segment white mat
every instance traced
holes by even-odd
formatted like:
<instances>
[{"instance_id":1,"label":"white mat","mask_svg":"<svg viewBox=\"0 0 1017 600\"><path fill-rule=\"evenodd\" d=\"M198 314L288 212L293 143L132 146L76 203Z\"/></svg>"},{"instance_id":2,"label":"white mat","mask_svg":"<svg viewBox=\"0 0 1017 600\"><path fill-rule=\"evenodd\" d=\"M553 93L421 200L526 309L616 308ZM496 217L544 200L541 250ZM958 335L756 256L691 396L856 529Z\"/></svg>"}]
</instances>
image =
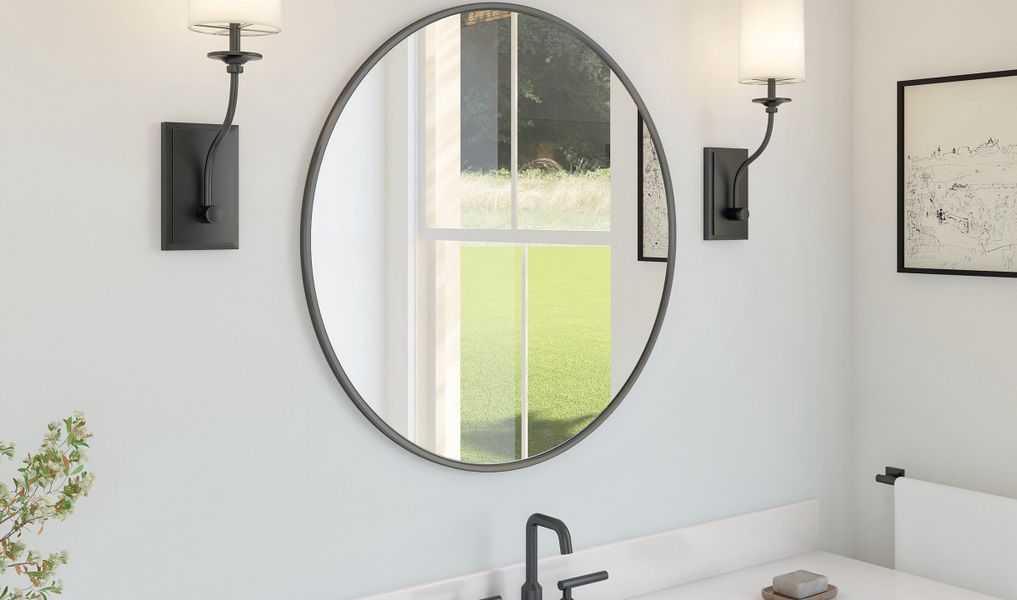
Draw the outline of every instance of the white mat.
<instances>
[{"instance_id":1,"label":"white mat","mask_svg":"<svg viewBox=\"0 0 1017 600\"><path fill-rule=\"evenodd\" d=\"M1010 600L1017 600L1017 500L906 478L898 478L895 485L895 553L896 569L949 584Z\"/></svg>"}]
</instances>

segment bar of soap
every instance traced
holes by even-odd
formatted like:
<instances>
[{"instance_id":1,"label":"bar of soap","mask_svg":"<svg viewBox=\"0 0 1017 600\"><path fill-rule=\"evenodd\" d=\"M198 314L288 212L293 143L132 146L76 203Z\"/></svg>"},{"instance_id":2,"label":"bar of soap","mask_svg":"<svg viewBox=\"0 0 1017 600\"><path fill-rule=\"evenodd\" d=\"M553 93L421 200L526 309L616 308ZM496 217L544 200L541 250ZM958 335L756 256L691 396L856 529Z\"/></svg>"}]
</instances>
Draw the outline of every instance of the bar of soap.
<instances>
[{"instance_id":1,"label":"bar of soap","mask_svg":"<svg viewBox=\"0 0 1017 600\"><path fill-rule=\"evenodd\" d=\"M828 577L802 570L778 576L773 579L773 591L784 596L800 600L826 592L828 587Z\"/></svg>"}]
</instances>

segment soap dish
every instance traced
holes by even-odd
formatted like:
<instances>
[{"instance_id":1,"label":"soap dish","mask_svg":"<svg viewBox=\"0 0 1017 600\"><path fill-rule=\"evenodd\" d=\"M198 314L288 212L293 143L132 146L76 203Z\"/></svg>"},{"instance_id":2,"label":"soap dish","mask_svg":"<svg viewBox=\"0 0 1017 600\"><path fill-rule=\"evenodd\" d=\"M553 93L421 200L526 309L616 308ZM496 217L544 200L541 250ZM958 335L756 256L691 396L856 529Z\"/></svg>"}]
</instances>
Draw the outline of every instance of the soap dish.
<instances>
[{"instance_id":1,"label":"soap dish","mask_svg":"<svg viewBox=\"0 0 1017 600\"><path fill-rule=\"evenodd\" d=\"M830 600L836 597L838 593L838 588L831 584L826 591L819 594L814 595L802 600ZM766 600L797 600L774 592L772 586L768 586L762 590L762 597Z\"/></svg>"}]
</instances>

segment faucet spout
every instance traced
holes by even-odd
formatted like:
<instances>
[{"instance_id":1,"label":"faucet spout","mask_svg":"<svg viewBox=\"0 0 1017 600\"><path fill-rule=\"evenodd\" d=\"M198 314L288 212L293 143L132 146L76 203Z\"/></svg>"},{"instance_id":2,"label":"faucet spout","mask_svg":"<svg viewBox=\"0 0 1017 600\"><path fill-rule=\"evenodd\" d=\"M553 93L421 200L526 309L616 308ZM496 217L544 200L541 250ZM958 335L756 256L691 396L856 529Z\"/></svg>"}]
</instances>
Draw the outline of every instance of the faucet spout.
<instances>
[{"instance_id":1,"label":"faucet spout","mask_svg":"<svg viewBox=\"0 0 1017 600\"><path fill-rule=\"evenodd\" d=\"M542 590L539 583L537 571L538 549L538 528L544 527L557 533L561 555L569 554L573 552L571 537L568 528L563 521L543 514L535 513L528 518L526 525L526 563L525 572L526 578L522 588L522 600L542 600Z\"/></svg>"}]
</instances>

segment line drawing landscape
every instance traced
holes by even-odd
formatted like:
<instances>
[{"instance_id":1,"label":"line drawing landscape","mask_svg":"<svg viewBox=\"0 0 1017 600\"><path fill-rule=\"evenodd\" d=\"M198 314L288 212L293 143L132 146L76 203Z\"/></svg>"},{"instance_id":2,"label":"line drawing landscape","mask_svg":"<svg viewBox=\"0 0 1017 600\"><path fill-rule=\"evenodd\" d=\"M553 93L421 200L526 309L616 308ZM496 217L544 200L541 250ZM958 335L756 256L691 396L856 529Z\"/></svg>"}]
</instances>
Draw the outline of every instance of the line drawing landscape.
<instances>
[{"instance_id":1,"label":"line drawing landscape","mask_svg":"<svg viewBox=\"0 0 1017 600\"><path fill-rule=\"evenodd\" d=\"M1005 145L997 138L991 138L974 146L940 146L929 155L906 155L904 165L904 201L903 212L904 256L906 268L957 270L1016 273L1015 260L1017 253L1017 143Z\"/></svg>"}]
</instances>

